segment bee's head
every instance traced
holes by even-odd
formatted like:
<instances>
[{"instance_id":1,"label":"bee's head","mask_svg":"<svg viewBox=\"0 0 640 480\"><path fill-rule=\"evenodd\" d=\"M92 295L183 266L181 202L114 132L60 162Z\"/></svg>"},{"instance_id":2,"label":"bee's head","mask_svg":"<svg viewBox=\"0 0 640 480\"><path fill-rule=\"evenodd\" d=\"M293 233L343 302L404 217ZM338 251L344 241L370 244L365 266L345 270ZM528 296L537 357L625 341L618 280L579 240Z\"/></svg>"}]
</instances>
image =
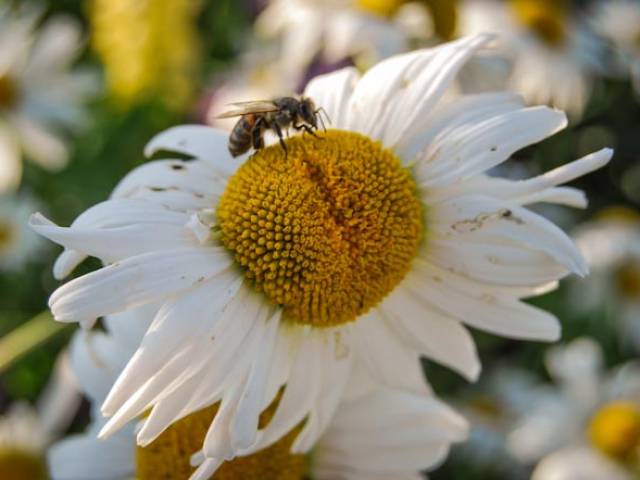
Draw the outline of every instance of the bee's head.
<instances>
[{"instance_id":1,"label":"bee's head","mask_svg":"<svg viewBox=\"0 0 640 480\"><path fill-rule=\"evenodd\" d=\"M316 128L317 128L316 109L314 102L309 98L304 97L300 100L299 109L299 115L304 122Z\"/></svg>"}]
</instances>

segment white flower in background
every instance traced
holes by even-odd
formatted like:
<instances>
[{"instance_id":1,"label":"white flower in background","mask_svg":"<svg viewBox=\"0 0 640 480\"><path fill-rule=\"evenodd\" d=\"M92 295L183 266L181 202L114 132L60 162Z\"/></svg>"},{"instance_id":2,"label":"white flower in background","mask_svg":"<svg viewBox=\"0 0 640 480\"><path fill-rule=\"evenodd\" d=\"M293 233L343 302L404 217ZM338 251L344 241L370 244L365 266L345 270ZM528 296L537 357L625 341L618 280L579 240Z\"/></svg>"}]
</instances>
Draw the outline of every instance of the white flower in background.
<instances>
[{"instance_id":1,"label":"white flower in background","mask_svg":"<svg viewBox=\"0 0 640 480\"><path fill-rule=\"evenodd\" d=\"M382 59L407 50L411 31L420 30L422 23L428 25L428 14L424 9L416 11L415 5L405 5L404 1L379 2L367 0L327 0L320 2L313 0L271 0L265 10L257 19L256 26L257 33L267 38L277 38L281 44L280 68L286 76L301 79L316 56L326 63L335 63L349 57L354 57L359 64L367 67ZM409 7L411 28L405 28L406 11Z\"/></svg>"},{"instance_id":2,"label":"white flower in background","mask_svg":"<svg viewBox=\"0 0 640 480\"><path fill-rule=\"evenodd\" d=\"M468 420L470 427L469 440L453 449L452 457L466 465L472 466L475 472L506 476L511 480L528 479L529 473L525 465L514 457L507 444L507 437L515 420L535 406L538 399L531 389L537 379L529 372L508 367L500 366L484 374L479 382L467 388L454 397L446 400Z\"/></svg>"},{"instance_id":3,"label":"white flower in background","mask_svg":"<svg viewBox=\"0 0 640 480\"><path fill-rule=\"evenodd\" d=\"M0 477L4 480L45 480L49 478L45 459L45 450L52 440L56 438L66 429L73 418L80 402L76 381L69 364L68 355L62 354L56 363L51 379L43 391L35 408L24 402L12 404L4 415L0 415Z\"/></svg>"},{"instance_id":4,"label":"white flower in background","mask_svg":"<svg viewBox=\"0 0 640 480\"><path fill-rule=\"evenodd\" d=\"M602 70L603 43L585 27L563 2L552 0L513 0L506 2L495 0L468 0L460 7L460 33L467 34L481 32L494 32L500 35L497 45L499 50L512 64L506 83L508 88L525 96L528 102L534 104L550 104L578 117L589 99L593 75ZM496 77L495 73L492 68L491 77Z\"/></svg>"},{"instance_id":5,"label":"white flower in background","mask_svg":"<svg viewBox=\"0 0 640 480\"><path fill-rule=\"evenodd\" d=\"M40 207L32 198L25 195L18 195L0 194L0 271L20 270L29 261L33 258L34 254L43 244L42 240L28 225L30 215Z\"/></svg>"},{"instance_id":6,"label":"white flower in background","mask_svg":"<svg viewBox=\"0 0 640 480\"><path fill-rule=\"evenodd\" d=\"M531 477L536 480L569 480L634 479L633 473L640 465L640 365L631 363L611 372L603 372L602 350L593 340L585 338L574 341L568 345L551 349L546 358L547 368L557 386L541 386L535 394L539 397L535 407L529 410L517 424L509 439L512 451L523 461L532 463L541 460Z\"/></svg>"},{"instance_id":7,"label":"white flower in background","mask_svg":"<svg viewBox=\"0 0 640 480\"><path fill-rule=\"evenodd\" d=\"M93 81L89 76L82 74L70 74L69 68L80 52L82 44L80 38L80 26L72 19L65 17L55 17L49 20L38 30L39 11L30 7L12 8L9 2L5 2L0 9L0 192L16 186L22 176L22 155L45 168L54 170L64 167L68 157L68 150L61 136L66 128L79 127L86 121L85 112L81 107L82 100L93 88Z\"/></svg>"},{"instance_id":8,"label":"white flower in background","mask_svg":"<svg viewBox=\"0 0 640 480\"><path fill-rule=\"evenodd\" d=\"M570 299L573 309L584 312L608 313L608 317L615 319L615 326L619 331L621 343L636 349L640 349L640 214L633 210L622 207L606 209L598 214L597 218L578 227L574 232L575 241L585 257L592 271L592 275L585 281L571 284Z\"/></svg>"},{"instance_id":9,"label":"white flower in background","mask_svg":"<svg viewBox=\"0 0 640 480\"><path fill-rule=\"evenodd\" d=\"M273 443L306 417L307 421L292 446L293 453L306 453L325 430L349 381L353 360L359 357L378 383L428 394L418 359L423 354L475 380L481 368L467 325L511 338L555 341L561 332L557 318L520 300L554 289L557 280L571 272L586 275L587 265L569 238L558 227L525 207L537 201L584 207L583 192L559 185L607 164L612 152L606 149L532 179L519 181L488 177L482 173L507 160L516 151L551 135L566 126L565 114L545 107L526 108L520 98L508 92L457 96L449 88L460 68L490 37L478 36L382 61L361 77L353 67L314 79L304 93L327 111L336 130L287 139L287 156L277 144L259 151L243 163L227 154L227 134L204 126L180 126L160 134L148 144L146 152L177 151L194 157L192 161L168 160L151 162L133 171L116 187L111 199L87 210L68 228L59 227L37 213L30 222L34 230L66 247L53 269L57 278L65 277L90 254L108 265L61 286L49 299L56 320L91 325L96 318L156 301L161 307L138 349L105 401L102 412L112 417L100 434L105 436L148 411L137 437L139 445L148 445L176 420L220 401L220 409L204 440L204 454L213 464ZM258 427L260 414L286 385L274 417L264 429Z\"/></svg>"},{"instance_id":10,"label":"white flower in background","mask_svg":"<svg viewBox=\"0 0 640 480\"><path fill-rule=\"evenodd\" d=\"M463 419L434 397L393 390L373 384L360 369L325 432L311 451L311 458L290 454L288 448L299 431L299 427L267 449L224 463L215 478L240 478L247 480L268 478L330 480L421 479L420 471L436 466L446 457L451 443L464 440L468 427ZM204 409L178 421L149 446L142 448L136 446L133 422L106 440L97 439L97 433L105 423L98 409L116 378L135 350L153 316L153 310L131 311L106 317L106 332L79 332L72 342L72 362L82 387L92 402L93 419L86 432L64 439L53 446L48 455L53 480L115 480L131 478L142 480L159 478L186 479L194 470L190 463L192 454L199 450L211 419L215 417L215 408ZM200 478L209 478L208 472L202 472Z\"/></svg>"},{"instance_id":11,"label":"white flower in background","mask_svg":"<svg viewBox=\"0 0 640 480\"><path fill-rule=\"evenodd\" d=\"M20 480L24 479L45 480L47 476L46 465L44 461L44 451L49 439L48 433L41 425L37 413L28 404L19 403L12 406L10 410L4 415L0 416L0 478L11 480Z\"/></svg>"},{"instance_id":12,"label":"white flower in background","mask_svg":"<svg viewBox=\"0 0 640 480\"><path fill-rule=\"evenodd\" d=\"M625 72L630 74L636 92L640 95L640 3L636 0L606 0L593 3L594 9L590 17L597 32L612 42L619 57L618 59Z\"/></svg>"}]
</instances>

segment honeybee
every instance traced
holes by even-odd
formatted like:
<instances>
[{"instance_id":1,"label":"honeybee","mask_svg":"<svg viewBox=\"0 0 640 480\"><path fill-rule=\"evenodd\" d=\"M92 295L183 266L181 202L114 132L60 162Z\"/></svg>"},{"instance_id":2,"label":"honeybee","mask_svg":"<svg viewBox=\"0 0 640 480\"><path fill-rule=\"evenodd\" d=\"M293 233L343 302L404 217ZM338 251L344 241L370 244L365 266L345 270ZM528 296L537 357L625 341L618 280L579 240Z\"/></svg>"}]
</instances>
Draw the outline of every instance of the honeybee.
<instances>
[{"instance_id":1,"label":"honeybee","mask_svg":"<svg viewBox=\"0 0 640 480\"><path fill-rule=\"evenodd\" d=\"M241 117L235 125L231 132L228 143L228 148L231 155L235 157L247 152L252 146L256 151L264 147L264 135L267 130L274 130L286 155L287 149L284 139L283 132L291 127L298 131L302 130L314 136L318 128L318 119L326 132L325 124L319 113L327 114L321 107L317 109L311 98L303 97L299 99L293 97L281 97L271 100L255 101L232 103L236 108L221 114L217 118Z\"/></svg>"}]
</instances>

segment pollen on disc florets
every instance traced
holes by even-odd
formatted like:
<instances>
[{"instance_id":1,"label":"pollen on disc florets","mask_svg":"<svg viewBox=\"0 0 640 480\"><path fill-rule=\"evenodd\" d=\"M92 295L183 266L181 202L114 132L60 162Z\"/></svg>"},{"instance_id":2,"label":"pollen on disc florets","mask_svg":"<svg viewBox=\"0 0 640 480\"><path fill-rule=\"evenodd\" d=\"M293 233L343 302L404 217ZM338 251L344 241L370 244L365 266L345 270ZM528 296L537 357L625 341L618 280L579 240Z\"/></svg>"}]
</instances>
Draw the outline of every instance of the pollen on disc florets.
<instances>
[{"instance_id":1,"label":"pollen on disc florets","mask_svg":"<svg viewBox=\"0 0 640 480\"><path fill-rule=\"evenodd\" d=\"M354 320L381 301L407 273L420 241L423 227L421 205L416 195L416 186L410 173L390 150L362 135L351 132L331 130L316 138L310 136L290 138L287 142L288 155L277 144L261 150L243 164L230 180L216 211L223 242L259 290L275 303L284 307L285 318L295 322L321 327L333 326Z\"/></svg>"}]
</instances>

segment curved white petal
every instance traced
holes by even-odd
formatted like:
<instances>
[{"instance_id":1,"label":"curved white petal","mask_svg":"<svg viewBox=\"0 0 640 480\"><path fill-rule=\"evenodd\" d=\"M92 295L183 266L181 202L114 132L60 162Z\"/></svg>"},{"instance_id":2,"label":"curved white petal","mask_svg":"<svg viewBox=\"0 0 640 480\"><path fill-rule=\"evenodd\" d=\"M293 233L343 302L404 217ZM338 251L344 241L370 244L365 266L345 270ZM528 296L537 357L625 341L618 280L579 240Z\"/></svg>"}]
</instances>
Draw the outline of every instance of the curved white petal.
<instances>
[{"instance_id":1,"label":"curved white petal","mask_svg":"<svg viewBox=\"0 0 640 480\"><path fill-rule=\"evenodd\" d=\"M389 317L389 323L395 331L399 332L405 343L429 358L458 371L470 380L475 381L480 373L481 367L473 339L464 326L456 319L449 317L434 309L419 297L413 294L401 284L387 297L379 308L384 316Z\"/></svg>"},{"instance_id":2,"label":"curved white petal","mask_svg":"<svg viewBox=\"0 0 640 480\"><path fill-rule=\"evenodd\" d=\"M316 447L311 468L314 478L351 480L369 478L410 478L419 471L434 467L446 456L450 444L466 438L468 428L464 420L445 405L431 397L380 388L353 401L344 403L338 410L329 428Z\"/></svg>"},{"instance_id":3,"label":"curved white petal","mask_svg":"<svg viewBox=\"0 0 640 480\"><path fill-rule=\"evenodd\" d=\"M588 268L584 259L572 241L562 230L546 219L513 203L492 198L488 196L470 195L451 199L432 206L430 213L432 228L445 238L452 240L459 236L464 239L493 241L499 243L501 239L506 239L545 253L572 272L582 276L588 274Z\"/></svg>"},{"instance_id":4,"label":"curved white petal","mask_svg":"<svg viewBox=\"0 0 640 480\"><path fill-rule=\"evenodd\" d=\"M226 184L226 180L216 174L205 162L198 160L189 161L175 160L158 160L141 165L132 171L120 181L113 191L111 197L114 198L133 197L141 191L149 189L157 192L170 191L188 192L201 198L203 202L203 208L214 196L222 193Z\"/></svg>"},{"instance_id":5,"label":"curved white petal","mask_svg":"<svg viewBox=\"0 0 640 480\"><path fill-rule=\"evenodd\" d=\"M349 129L357 131L378 140L382 140L385 146L392 148L406 137L423 128L425 119L449 86L454 76L470 56L493 37L487 35L479 35L466 38L438 47L392 57L379 63L369 70L357 84L349 103L348 120Z\"/></svg>"},{"instance_id":6,"label":"curved white petal","mask_svg":"<svg viewBox=\"0 0 640 480\"><path fill-rule=\"evenodd\" d=\"M331 122L326 126L340 129L347 129L347 106L355 86L359 80L359 75L356 69L352 67L347 67L336 72L316 77L310 81L305 90L305 95L314 100L317 108L324 108Z\"/></svg>"},{"instance_id":7,"label":"curved white petal","mask_svg":"<svg viewBox=\"0 0 640 480\"><path fill-rule=\"evenodd\" d=\"M183 153L205 161L218 174L225 178L231 176L240 164L238 160L232 158L227 149L228 133L217 129L201 125L183 125L170 128L153 137L145 148L145 155L150 156L161 150Z\"/></svg>"},{"instance_id":8,"label":"curved white petal","mask_svg":"<svg viewBox=\"0 0 640 480\"><path fill-rule=\"evenodd\" d=\"M463 124L457 129L448 132L444 140L428 147L416 167L417 182L425 189L444 186L481 173L507 160L514 152L548 137L566 126L566 116L561 112L544 107L530 107L509 112L501 113L471 124Z\"/></svg>"},{"instance_id":9,"label":"curved white petal","mask_svg":"<svg viewBox=\"0 0 640 480\"><path fill-rule=\"evenodd\" d=\"M169 250L148 253L129 258L68 282L56 290L49 299L49 305L56 321L76 321L95 318L161 299L171 294L187 290L205 281L230 265L231 260L227 252L221 249L213 248L192 248Z\"/></svg>"}]
</instances>

